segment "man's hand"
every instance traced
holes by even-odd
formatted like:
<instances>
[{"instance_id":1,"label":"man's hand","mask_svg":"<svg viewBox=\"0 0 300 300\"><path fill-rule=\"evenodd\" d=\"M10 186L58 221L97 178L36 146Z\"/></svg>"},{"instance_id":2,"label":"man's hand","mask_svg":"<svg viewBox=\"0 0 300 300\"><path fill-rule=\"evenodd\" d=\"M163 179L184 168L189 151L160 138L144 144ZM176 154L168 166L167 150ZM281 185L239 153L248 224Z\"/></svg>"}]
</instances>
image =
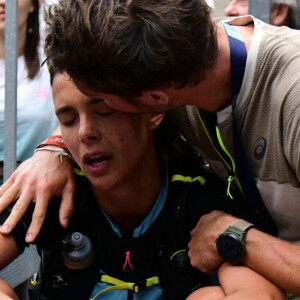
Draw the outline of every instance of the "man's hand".
<instances>
[{"instance_id":1,"label":"man's hand","mask_svg":"<svg viewBox=\"0 0 300 300\"><path fill-rule=\"evenodd\" d=\"M216 273L217 269L223 262L223 260L218 253L216 246L216 240L220 234L224 232L226 228L233 224L233 223L238 219L230 215L220 211L214 211L204 216L203 215L195 228L191 232L191 240L188 246L189 248L189 255L192 266L197 269L203 272L210 274Z\"/></svg>"},{"instance_id":2,"label":"man's hand","mask_svg":"<svg viewBox=\"0 0 300 300\"><path fill-rule=\"evenodd\" d=\"M62 156L62 160L50 151L38 151L31 158L22 163L4 184L0 187L0 213L19 197L19 198L14 206L10 215L1 228L0 232L4 234L10 233L25 213L31 202L35 201L36 203L31 224L27 232L26 241L31 243L36 238L43 224L47 210L49 202L53 196L61 196L62 198L59 214L60 223L63 227L67 227L68 223L73 211L73 200L75 193L75 188L72 161L68 158Z\"/></svg>"}]
</instances>

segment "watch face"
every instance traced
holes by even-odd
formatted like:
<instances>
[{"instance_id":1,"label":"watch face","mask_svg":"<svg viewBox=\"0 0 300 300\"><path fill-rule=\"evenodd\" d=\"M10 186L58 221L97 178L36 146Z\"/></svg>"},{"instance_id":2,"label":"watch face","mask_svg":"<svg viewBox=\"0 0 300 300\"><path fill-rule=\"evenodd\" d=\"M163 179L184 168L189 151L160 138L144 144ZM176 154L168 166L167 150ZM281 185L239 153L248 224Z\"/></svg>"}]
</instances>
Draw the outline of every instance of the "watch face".
<instances>
[{"instance_id":1,"label":"watch face","mask_svg":"<svg viewBox=\"0 0 300 300\"><path fill-rule=\"evenodd\" d=\"M234 262L238 260L242 255L244 250L243 247L242 242L233 234L227 234L225 235L221 235L217 241L217 247L218 251L221 256L225 261Z\"/></svg>"}]
</instances>

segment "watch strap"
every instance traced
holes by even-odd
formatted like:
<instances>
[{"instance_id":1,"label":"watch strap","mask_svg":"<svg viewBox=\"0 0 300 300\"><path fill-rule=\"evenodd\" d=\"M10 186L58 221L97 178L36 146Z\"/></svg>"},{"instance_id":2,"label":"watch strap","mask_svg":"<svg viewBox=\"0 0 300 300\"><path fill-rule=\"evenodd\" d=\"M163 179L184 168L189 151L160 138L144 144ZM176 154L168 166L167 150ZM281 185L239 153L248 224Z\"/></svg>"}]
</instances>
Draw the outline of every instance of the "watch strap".
<instances>
[{"instance_id":1,"label":"watch strap","mask_svg":"<svg viewBox=\"0 0 300 300\"><path fill-rule=\"evenodd\" d=\"M231 225L230 227L232 227L238 230L243 232L247 232L250 228L255 227L255 225L242 219L240 219L238 220Z\"/></svg>"}]
</instances>

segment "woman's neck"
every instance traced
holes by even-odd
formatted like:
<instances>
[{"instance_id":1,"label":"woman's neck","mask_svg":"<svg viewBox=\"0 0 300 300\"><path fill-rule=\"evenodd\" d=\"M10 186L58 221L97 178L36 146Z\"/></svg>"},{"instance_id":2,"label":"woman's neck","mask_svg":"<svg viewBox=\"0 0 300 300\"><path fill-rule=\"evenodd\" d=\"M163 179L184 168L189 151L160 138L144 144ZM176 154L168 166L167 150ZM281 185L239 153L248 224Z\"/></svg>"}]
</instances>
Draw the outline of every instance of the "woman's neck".
<instances>
[{"instance_id":1,"label":"woman's neck","mask_svg":"<svg viewBox=\"0 0 300 300\"><path fill-rule=\"evenodd\" d=\"M26 38L27 28L25 27L21 28L20 27L18 34L18 57L24 55L25 49ZM5 58L5 33L3 30L0 35L0 59L4 60Z\"/></svg>"},{"instance_id":2,"label":"woman's neck","mask_svg":"<svg viewBox=\"0 0 300 300\"><path fill-rule=\"evenodd\" d=\"M163 177L159 162L157 158L149 159L149 157L145 161L136 168L116 187L109 191L98 190L94 188L93 191L98 202L101 207L111 219L118 228L123 231L127 230L131 230L138 226L141 223L151 210L157 199L162 187Z\"/></svg>"}]
</instances>

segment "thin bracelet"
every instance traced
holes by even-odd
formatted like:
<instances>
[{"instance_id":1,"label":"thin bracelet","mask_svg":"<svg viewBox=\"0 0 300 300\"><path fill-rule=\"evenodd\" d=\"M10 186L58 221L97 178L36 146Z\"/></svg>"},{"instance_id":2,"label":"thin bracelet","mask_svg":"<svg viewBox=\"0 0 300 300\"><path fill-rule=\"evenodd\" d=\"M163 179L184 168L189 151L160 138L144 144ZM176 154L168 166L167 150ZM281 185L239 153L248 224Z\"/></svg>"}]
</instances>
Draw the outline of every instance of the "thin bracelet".
<instances>
[{"instance_id":1,"label":"thin bracelet","mask_svg":"<svg viewBox=\"0 0 300 300\"><path fill-rule=\"evenodd\" d=\"M59 156L60 158L61 164L62 162L62 158L63 156L68 157L73 161L74 161L73 157L68 153L67 154L64 150L60 149L54 149L53 146L43 146L45 147L35 149L34 152L35 154L38 151L44 151L44 150L53 152L54 154L54 156Z\"/></svg>"}]
</instances>

